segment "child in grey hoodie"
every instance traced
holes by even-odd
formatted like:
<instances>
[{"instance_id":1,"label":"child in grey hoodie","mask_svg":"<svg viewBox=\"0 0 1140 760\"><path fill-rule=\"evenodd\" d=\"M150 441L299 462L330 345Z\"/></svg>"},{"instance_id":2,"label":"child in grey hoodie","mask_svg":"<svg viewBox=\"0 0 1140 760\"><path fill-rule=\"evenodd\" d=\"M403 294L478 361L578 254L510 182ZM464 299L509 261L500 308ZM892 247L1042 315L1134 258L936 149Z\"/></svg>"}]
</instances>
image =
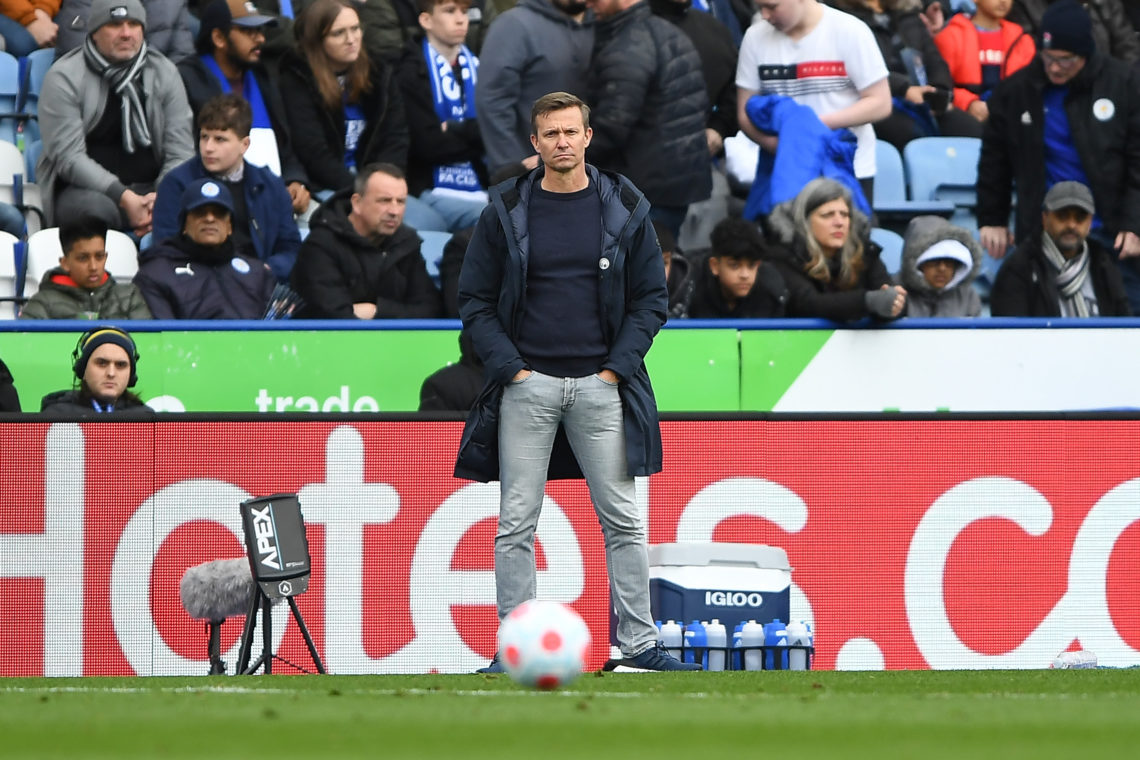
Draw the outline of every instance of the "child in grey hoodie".
<instances>
[{"instance_id":1,"label":"child in grey hoodie","mask_svg":"<svg viewBox=\"0 0 1140 760\"><path fill-rule=\"evenodd\" d=\"M967 230L955 226L939 216L918 216L911 220L905 233L902 260L898 280L908 293L906 317L978 317L981 312L981 300L972 283L980 268L982 249Z\"/></svg>"}]
</instances>

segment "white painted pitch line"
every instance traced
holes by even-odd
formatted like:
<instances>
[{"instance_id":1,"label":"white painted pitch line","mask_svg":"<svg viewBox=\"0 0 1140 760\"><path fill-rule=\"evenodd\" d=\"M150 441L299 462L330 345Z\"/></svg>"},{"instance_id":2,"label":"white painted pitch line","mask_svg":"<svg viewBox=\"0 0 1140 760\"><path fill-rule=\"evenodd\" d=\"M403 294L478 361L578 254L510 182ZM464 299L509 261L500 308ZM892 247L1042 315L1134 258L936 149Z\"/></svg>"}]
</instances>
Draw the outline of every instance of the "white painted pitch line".
<instances>
[{"instance_id":1,"label":"white painted pitch line","mask_svg":"<svg viewBox=\"0 0 1140 760\"><path fill-rule=\"evenodd\" d=\"M294 690L274 688L257 688L237 686L206 685L202 686L165 687L67 686L22 687L18 686L0 687L0 693L45 694L139 694L167 693L172 694L191 693L291 695L308 693L321 694L321 690ZM341 695L376 696L406 696L521 697L552 696L583 698L600 698L629 699L651 696L640 692L590 692L567 690L544 692L533 690L463 690L414 688L398 689L331 689ZM685 698L704 699L714 696L744 696L740 695L718 695L702 692L693 692L671 695Z\"/></svg>"}]
</instances>

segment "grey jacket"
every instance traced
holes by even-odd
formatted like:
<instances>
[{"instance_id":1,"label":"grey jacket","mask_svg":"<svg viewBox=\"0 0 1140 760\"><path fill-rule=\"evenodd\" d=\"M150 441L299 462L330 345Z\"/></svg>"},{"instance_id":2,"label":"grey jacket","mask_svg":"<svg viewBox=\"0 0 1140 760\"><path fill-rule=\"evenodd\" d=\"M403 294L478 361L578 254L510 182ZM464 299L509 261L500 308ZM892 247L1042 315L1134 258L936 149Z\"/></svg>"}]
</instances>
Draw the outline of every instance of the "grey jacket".
<instances>
[{"instance_id":1,"label":"grey jacket","mask_svg":"<svg viewBox=\"0 0 1140 760\"><path fill-rule=\"evenodd\" d=\"M100 320L120 320L151 319L151 313L141 293L132 282L119 283L111 276L100 286L91 290L77 287L60 267L56 267L45 273L36 294L29 299L20 312L20 319L82 319L85 312L95 315Z\"/></svg>"},{"instance_id":2,"label":"grey jacket","mask_svg":"<svg viewBox=\"0 0 1140 760\"><path fill-rule=\"evenodd\" d=\"M492 174L516 163L535 153L529 141L531 108L535 100L549 92L566 91L586 99L586 75L590 64L594 41L592 13L588 12L582 24L553 6L551 0L521 0L516 7L498 16L490 27L480 55L479 80L476 90L476 105L480 129L487 155L487 167Z\"/></svg>"},{"instance_id":3,"label":"grey jacket","mask_svg":"<svg viewBox=\"0 0 1140 760\"><path fill-rule=\"evenodd\" d=\"M981 300L972 283L979 271L982 255L982 248L968 231L953 225L941 217L924 215L913 218L908 225L904 238L902 260L898 280L908 293L905 315L911 317L978 317L981 311ZM962 266L951 281L941 292L936 291L926 280L916 264L920 255L936 243L945 240L952 240L964 244L973 262L969 270Z\"/></svg>"},{"instance_id":4,"label":"grey jacket","mask_svg":"<svg viewBox=\"0 0 1140 760\"><path fill-rule=\"evenodd\" d=\"M81 48L67 53L50 68L45 77L39 103L39 112L43 149L37 164L37 179L43 191L45 212L50 224L54 224L54 196L60 179L70 185L105 193L117 203L124 187L115 174L91 158L86 151L86 136L98 123L103 115L109 92L108 82L87 67ZM193 118L177 68L162 54L150 49L142 75L142 90L155 153L162 165L158 181L170 170L195 155L191 126Z\"/></svg>"},{"instance_id":5,"label":"grey jacket","mask_svg":"<svg viewBox=\"0 0 1140 760\"><path fill-rule=\"evenodd\" d=\"M141 0L147 15L145 35L150 50L157 50L176 63L187 57L195 54L194 38L190 28L190 16L186 0ZM56 49L57 58L72 50L81 46L88 31L86 23L92 0L63 0L56 18L58 29Z\"/></svg>"}]
</instances>

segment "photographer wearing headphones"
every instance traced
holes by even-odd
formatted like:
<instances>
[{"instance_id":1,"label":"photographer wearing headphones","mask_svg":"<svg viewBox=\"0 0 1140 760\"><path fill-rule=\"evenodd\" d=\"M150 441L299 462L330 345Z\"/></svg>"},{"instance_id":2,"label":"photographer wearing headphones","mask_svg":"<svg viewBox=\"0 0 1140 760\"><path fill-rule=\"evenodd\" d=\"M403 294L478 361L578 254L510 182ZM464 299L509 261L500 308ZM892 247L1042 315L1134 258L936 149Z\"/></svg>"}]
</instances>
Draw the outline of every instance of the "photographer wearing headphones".
<instances>
[{"instance_id":1,"label":"photographer wearing headphones","mask_svg":"<svg viewBox=\"0 0 1140 760\"><path fill-rule=\"evenodd\" d=\"M137 395L128 390L136 384L139 356L134 341L126 331L110 326L100 326L81 335L72 354L74 372L76 380L74 389L54 392L42 398L41 411L60 416L89 416L115 413L117 419L126 416L148 416L151 412Z\"/></svg>"}]
</instances>

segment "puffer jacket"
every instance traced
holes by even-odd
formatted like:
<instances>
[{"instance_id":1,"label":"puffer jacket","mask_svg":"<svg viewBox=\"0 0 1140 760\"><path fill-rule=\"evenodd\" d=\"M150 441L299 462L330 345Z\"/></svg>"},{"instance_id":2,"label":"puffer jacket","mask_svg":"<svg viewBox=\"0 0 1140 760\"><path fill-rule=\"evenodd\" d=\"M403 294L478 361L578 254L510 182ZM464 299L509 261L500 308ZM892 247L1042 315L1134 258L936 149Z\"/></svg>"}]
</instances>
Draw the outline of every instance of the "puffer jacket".
<instances>
[{"instance_id":1,"label":"puffer jacket","mask_svg":"<svg viewBox=\"0 0 1140 760\"><path fill-rule=\"evenodd\" d=\"M271 270L261 261L233 254L232 245L227 245L210 260L205 261L191 253L192 248L185 237L170 238L146 250L134 280L156 319L229 319L258 320L263 318L277 281Z\"/></svg>"},{"instance_id":2,"label":"puffer jacket","mask_svg":"<svg viewBox=\"0 0 1140 760\"><path fill-rule=\"evenodd\" d=\"M639 3L597 24L594 53L590 73L592 141L586 157L595 166L621 173L630 179L653 205L681 206L711 197L711 160L704 131L709 107L701 60L695 48L685 34L665 19L653 15L647 3Z\"/></svg>"},{"instance_id":3,"label":"puffer jacket","mask_svg":"<svg viewBox=\"0 0 1140 760\"><path fill-rule=\"evenodd\" d=\"M947 24L935 37L935 41L947 64L954 82L953 104L957 109L965 110L983 94L981 89L982 73L979 55L979 43L978 34L970 18L961 13L952 17ZM1001 43L1004 54L1000 77L1002 81L1034 60L1036 46L1032 37L1015 24L1002 19L1000 23Z\"/></svg>"},{"instance_id":4,"label":"puffer jacket","mask_svg":"<svg viewBox=\"0 0 1140 760\"><path fill-rule=\"evenodd\" d=\"M913 218L908 225L904 239L902 261L898 278L900 283L907 291L906 317L977 317L981 311L981 300L972 283L980 269L982 250L979 244L967 230L960 228L937 216L924 215ZM951 281L943 290L937 291L927 282L917 265L918 258L934 244L945 240L957 241L966 247L972 265L960 267Z\"/></svg>"},{"instance_id":5,"label":"puffer jacket","mask_svg":"<svg viewBox=\"0 0 1140 760\"><path fill-rule=\"evenodd\" d=\"M153 419L154 411L145 405L139 397L128 391L116 403L112 412L101 413L96 410L88 397L79 390L64 390L50 393L42 397L40 412L55 417L79 417L103 419L117 422L129 419Z\"/></svg>"},{"instance_id":6,"label":"puffer jacket","mask_svg":"<svg viewBox=\"0 0 1140 760\"><path fill-rule=\"evenodd\" d=\"M38 290L23 307L19 315L21 319L79 319L84 314L94 314L99 320L150 319L152 315L142 295L134 284L129 282L118 283L110 274L103 284L92 290L80 288L62 268L56 267L45 273Z\"/></svg>"},{"instance_id":7,"label":"puffer jacket","mask_svg":"<svg viewBox=\"0 0 1140 760\"><path fill-rule=\"evenodd\" d=\"M600 317L609 354L601 365L622 378L618 388L622 403L628 471L631 476L648 476L662 469L662 447L656 403L644 357L667 316L668 299L662 254L648 216L650 203L625 177L586 166L601 199L603 221L602 260L611 262L598 275ZM492 187L489 202L476 227L465 258L459 284L460 315L485 366L487 382L469 416L462 437L455 470L456 477L486 482L499 479L498 420L504 386L527 364L515 345L526 309L526 264L529 254L528 202L535 186L541 181L545 167ZM581 471L563 433L556 438L548 469L548 478L579 478Z\"/></svg>"},{"instance_id":8,"label":"puffer jacket","mask_svg":"<svg viewBox=\"0 0 1140 760\"><path fill-rule=\"evenodd\" d=\"M1140 42L1122 0L1085 0L1081 3L1089 13L1096 50L1129 63L1140 61ZM1027 32L1035 36L1039 34L1040 22L1045 12L1054 0L1013 0L1007 19L1019 25Z\"/></svg>"},{"instance_id":9,"label":"puffer jacket","mask_svg":"<svg viewBox=\"0 0 1140 760\"><path fill-rule=\"evenodd\" d=\"M195 54L194 38L190 28L191 19L186 0L141 0L147 16L145 36L149 48L161 52L174 63ZM80 47L89 31L85 25L93 0L62 0L56 21L58 25L56 50L57 58L72 49Z\"/></svg>"},{"instance_id":10,"label":"puffer jacket","mask_svg":"<svg viewBox=\"0 0 1140 760\"><path fill-rule=\"evenodd\" d=\"M336 194L322 205L310 222L310 233L301 247L292 278L293 288L307 303L302 315L311 318L352 319L354 303L376 303L376 318L430 319L442 316L442 299L427 271L426 263L420 251L420 240L413 228L403 225L380 245L359 235L348 218L351 207L352 188L348 188Z\"/></svg>"}]
</instances>

